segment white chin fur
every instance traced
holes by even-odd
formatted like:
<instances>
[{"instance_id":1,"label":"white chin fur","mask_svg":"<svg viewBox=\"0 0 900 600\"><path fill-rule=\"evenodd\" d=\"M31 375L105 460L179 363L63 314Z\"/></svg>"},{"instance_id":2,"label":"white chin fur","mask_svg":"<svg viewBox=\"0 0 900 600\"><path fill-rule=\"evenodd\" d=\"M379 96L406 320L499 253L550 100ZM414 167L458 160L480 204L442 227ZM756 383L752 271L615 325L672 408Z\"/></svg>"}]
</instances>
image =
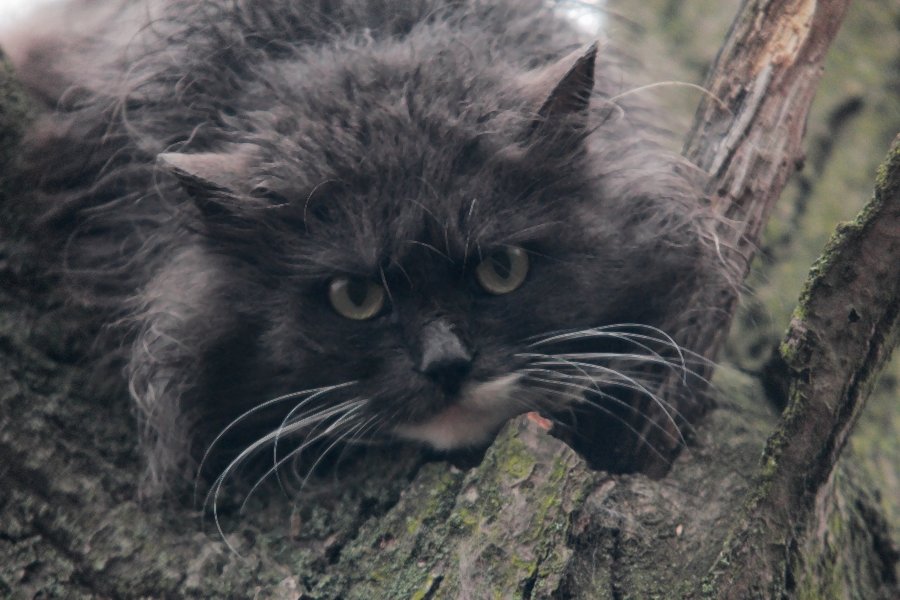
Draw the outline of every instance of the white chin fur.
<instances>
[{"instance_id":1,"label":"white chin fur","mask_svg":"<svg viewBox=\"0 0 900 600\"><path fill-rule=\"evenodd\" d=\"M508 419L524 411L522 404L515 402L513 395L518 391L519 374L509 374L480 384L468 385L463 389L460 401L444 410L425 422L398 427L395 431L400 437L426 443L439 450L445 450L482 444L487 441L495 430Z\"/></svg>"}]
</instances>

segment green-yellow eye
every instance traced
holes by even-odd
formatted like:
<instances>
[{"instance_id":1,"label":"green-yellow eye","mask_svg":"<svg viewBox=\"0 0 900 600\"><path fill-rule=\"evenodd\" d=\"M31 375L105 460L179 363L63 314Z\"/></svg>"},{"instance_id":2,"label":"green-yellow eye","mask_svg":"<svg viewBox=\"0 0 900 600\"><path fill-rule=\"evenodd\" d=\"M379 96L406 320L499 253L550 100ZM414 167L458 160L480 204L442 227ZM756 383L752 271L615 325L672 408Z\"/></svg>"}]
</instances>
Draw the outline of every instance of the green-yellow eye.
<instances>
[{"instance_id":1,"label":"green-yellow eye","mask_svg":"<svg viewBox=\"0 0 900 600\"><path fill-rule=\"evenodd\" d=\"M366 320L374 317L383 309L385 302L385 290L381 285L364 278L337 277L331 281L328 291L329 300L332 306L341 316L355 320Z\"/></svg>"},{"instance_id":2,"label":"green-yellow eye","mask_svg":"<svg viewBox=\"0 0 900 600\"><path fill-rule=\"evenodd\" d=\"M482 261L476 269L476 277L479 283L487 292L497 295L507 294L517 289L525 281L529 268L529 261L527 253L522 248L514 247L507 247L493 253Z\"/></svg>"}]
</instances>

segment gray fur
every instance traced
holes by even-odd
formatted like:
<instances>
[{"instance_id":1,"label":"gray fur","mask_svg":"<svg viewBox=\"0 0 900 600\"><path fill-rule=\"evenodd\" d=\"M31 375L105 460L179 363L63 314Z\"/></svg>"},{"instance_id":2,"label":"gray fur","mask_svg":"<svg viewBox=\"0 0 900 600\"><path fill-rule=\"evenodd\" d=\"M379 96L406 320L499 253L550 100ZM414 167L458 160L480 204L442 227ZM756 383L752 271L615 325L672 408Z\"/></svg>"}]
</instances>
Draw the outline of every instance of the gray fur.
<instances>
[{"instance_id":1,"label":"gray fur","mask_svg":"<svg viewBox=\"0 0 900 600\"><path fill-rule=\"evenodd\" d=\"M79 301L99 308L114 338L123 341L129 387L140 414L151 488L186 476L212 437L242 413L282 393L359 381L322 396L321 405L366 398L358 430L400 434L454 403L415 372L421 331L439 317L477 354L468 382L480 407L495 381L507 382L497 416L529 409L567 410L557 397L508 376L524 367L520 357L534 336L626 323L647 324L675 337L689 324L684 312L693 289L726 285L725 269L713 246L715 220L702 200L699 175L681 160L644 141L629 111L605 101L620 91L598 57L590 108L583 112L576 102L548 103L550 65L585 46L567 24L537 0L367 0L200 0L102 1L74 0L61 9L68 17L46 18L41 26L6 37L23 78L50 108L28 138L24 160L40 196L28 227L53 245ZM391 296L390 313L366 323L344 321L326 306L324 287L335 275L360 275L384 281ZM525 285L507 297L485 298L473 289L468 273L486 253L507 244L527 247L535 263ZM659 420L658 409L623 410L625 393L598 414L614 423L603 435L634 436L616 421ZM291 406L240 423L266 435L292 417ZM685 393L669 399L675 414L695 415L697 399ZM622 341L596 334L597 348L623 352Z\"/></svg>"}]
</instances>

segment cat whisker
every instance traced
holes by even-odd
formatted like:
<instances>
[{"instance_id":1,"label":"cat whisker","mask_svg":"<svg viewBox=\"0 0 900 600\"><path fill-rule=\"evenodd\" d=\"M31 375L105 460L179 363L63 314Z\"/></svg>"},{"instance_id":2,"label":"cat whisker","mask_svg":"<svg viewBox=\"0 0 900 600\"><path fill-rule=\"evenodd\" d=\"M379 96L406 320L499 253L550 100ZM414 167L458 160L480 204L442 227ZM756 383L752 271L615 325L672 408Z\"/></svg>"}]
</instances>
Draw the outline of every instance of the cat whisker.
<instances>
[{"instance_id":1,"label":"cat whisker","mask_svg":"<svg viewBox=\"0 0 900 600\"><path fill-rule=\"evenodd\" d=\"M625 322L591 327L579 329L573 328L556 330L523 338L525 341L536 340L540 340L543 342L554 341L557 336L563 336L567 334L602 332L610 332L627 333L629 329L644 330L659 334L661 339L666 339L674 343L670 336L662 330L654 326L640 323L631 323Z\"/></svg>"},{"instance_id":2,"label":"cat whisker","mask_svg":"<svg viewBox=\"0 0 900 600\"><path fill-rule=\"evenodd\" d=\"M439 256L443 258L452 264L454 264L454 260L447 254L441 251L436 247L434 245L423 242L416 240L405 240L407 244L415 245L423 247L433 252Z\"/></svg>"},{"instance_id":3,"label":"cat whisker","mask_svg":"<svg viewBox=\"0 0 900 600\"><path fill-rule=\"evenodd\" d=\"M703 95L712 100L723 110L732 115L731 110L723 100L718 96L705 87L693 83L674 80L669 81L661 81L635 87L626 91L606 99L607 102L615 103L619 100L629 96L662 87L681 87L701 92Z\"/></svg>"},{"instance_id":4,"label":"cat whisker","mask_svg":"<svg viewBox=\"0 0 900 600\"><path fill-rule=\"evenodd\" d=\"M335 432L341 429L352 419L358 417L356 413L366 402L357 400L343 415L325 429L311 437L306 438L301 445L279 459L277 455L273 465L262 474L248 491L239 509L239 513L242 514L255 491L274 473L277 477L280 467L294 458L316 441L334 436ZM288 493L283 483L278 476L279 484L283 492ZM342 436L338 435L332 445L340 442ZM320 459L309 469L314 469Z\"/></svg>"},{"instance_id":5,"label":"cat whisker","mask_svg":"<svg viewBox=\"0 0 900 600\"><path fill-rule=\"evenodd\" d=\"M219 486L236 467L264 446L286 433L292 433L296 431L305 430L312 426L316 426L326 419L340 413L354 404L354 401L346 401L335 406L317 412L313 411L308 412L296 419L287 427L283 425L259 438L244 449L229 464L217 478L214 487ZM210 490L203 505L208 504Z\"/></svg>"},{"instance_id":6,"label":"cat whisker","mask_svg":"<svg viewBox=\"0 0 900 600\"><path fill-rule=\"evenodd\" d=\"M588 379L593 379L590 374L586 371L577 363L564 358L558 358L554 355L538 353L516 353L515 357L528 359L530 365L535 364L535 359L548 361L548 366L558 366L561 364L567 365L580 372Z\"/></svg>"},{"instance_id":7,"label":"cat whisker","mask_svg":"<svg viewBox=\"0 0 900 600\"><path fill-rule=\"evenodd\" d=\"M619 355L614 353L606 356L602 353L584 353L582 354L568 354L552 355L551 362L556 363L556 359L565 360L567 365L578 366L582 374L587 369L599 369L618 378L609 383L621 383L622 379L630 383L634 383L640 380L647 381L653 380L663 382L668 379L665 375L649 373L644 369L637 368L633 369L626 369L617 364L621 361L633 361L640 365L649 365L660 364L667 367L675 372L681 373L682 382L686 383L687 377L690 376L698 380L708 383L702 375L688 369L678 369L676 365L662 359L657 359L636 355ZM597 358L607 358L616 365L615 368L592 362L583 361Z\"/></svg>"},{"instance_id":8,"label":"cat whisker","mask_svg":"<svg viewBox=\"0 0 900 600\"><path fill-rule=\"evenodd\" d=\"M392 258L390 266L396 268L404 277L409 285L411 286L413 285L413 281L409 274L400 262Z\"/></svg>"},{"instance_id":9,"label":"cat whisker","mask_svg":"<svg viewBox=\"0 0 900 600\"><path fill-rule=\"evenodd\" d=\"M552 221L548 220L536 225L532 225L511 231L504 237L503 243L512 246L516 245L519 240L526 239L544 231L563 224L561 221ZM529 250L529 254L546 257L546 255L538 252Z\"/></svg>"},{"instance_id":10,"label":"cat whisker","mask_svg":"<svg viewBox=\"0 0 900 600\"><path fill-rule=\"evenodd\" d=\"M616 372L614 374L622 376L617 379L601 378L591 375L577 374L561 372L559 370L535 368L530 367L523 370L527 372L536 371L550 373L555 376L564 378L568 380L583 381L590 382L592 386L597 386L612 387L631 390L642 393L645 393L646 386L640 387L636 386L629 382L629 378L633 380L636 378L624 373ZM661 398L657 398L656 400L674 411L678 417L682 417L674 407L673 404ZM537 366L558 366L551 363L533 363ZM630 406L625 401L619 400L619 403L625 406ZM601 393L601 390L597 387L591 388ZM664 381L664 379L657 379L657 381ZM641 373L637 373L636 376L641 376ZM624 376L628 378L623 380Z\"/></svg>"},{"instance_id":11,"label":"cat whisker","mask_svg":"<svg viewBox=\"0 0 900 600\"><path fill-rule=\"evenodd\" d=\"M589 392L597 394L623 407L633 411L637 410L634 406L623 400L609 393L602 390L600 386L609 387L621 387L637 391L641 390L629 385L626 385L621 382L606 380L598 380L593 377L586 377L582 375L575 375L568 373L561 373L552 369L537 369L530 368L522 370L532 379L535 377L532 373L537 373L553 377L553 379L562 385L570 385ZM663 401L667 406L672 407L668 402Z\"/></svg>"},{"instance_id":12,"label":"cat whisker","mask_svg":"<svg viewBox=\"0 0 900 600\"><path fill-rule=\"evenodd\" d=\"M671 408L682 421L686 421L679 411L636 379L611 368L591 363L570 360L565 358L559 358L554 355L526 354L520 356L544 359L549 362L544 366L551 366L555 364L560 364L572 367L579 371L589 380L596 383L596 378L590 375L586 369L597 370L616 378L612 381L606 380L607 385L613 385L626 388L640 393L651 399L663 412L674 428L678 431L681 438L681 443L687 443L681 435L681 431L675 418L670 411Z\"/></svg>"},{"instance_id":13,"label":"cat whisker","mask_svg":"<svg viewBox=\"0 0 900 600\"><path fill-rule=\"evenodd\" d=\"M287 414L277 429L273 445L273 464L276 468L276 478L283 492L287 495L287 492L281 479L280 475L277 471L277 467L280 463L278 455L279 442L284 434L294 432L287 426L292 426L294 422L298 420L294 415L295 411L302 405L298 405ZM329 409L333 415L333 411L350 405L358 400L352 399L343 402ZM347 415L352 413L366 403L363 402L347 411ZM315 433L315 427L308 433L312 434ZM301 415L299 421L304 420ZM343 417L336 422L339 423ZM320 439L320 435L315 439Z\"/></svg>"},{"instance_id":14,"label":"cat whisker","mask_svg":"<svg viewBox=\"0 0 900 600\"><path fill-rule=\"evenodd\" d=\"M224 482L233 471L246 460L271 442L279 435L304 430L348 409L364 404L365 400L354 400L343 402L335 406L295 421L285 428L280 428L263 436L242 450L237 457L233 459L216 479L204 501L203 506L210 506L216 528L228 548L236 554L240 555L227 539L222 528L218 512L219 500ZM304 444L312 443L316 440L305 440Z\"/></svg>"},{"instance_id":15,"label":"cat whisker","mask_svg":"<svg viewBox=\"0 0 900 600\"><path fill-rule=\"evenodd\" d=\"M449 231L449 224L445 223L443 226L443 234L445 245L445 252L448 257L452 254ZM451 264L455 262L451 260Z\"/></svg>"},{"instance_id":16,"label":"cat whisker","mask_svg":"<svg viewBox=\"0 0 900 600\"><path fill-rule=\"evenodd\" d=\"M395 301L383 267L379 267L379 278L391 304L394 305Z\"/></svg>"},{"instance_id":17,"label":"cat whisker","mask_svg":"<svg viewBox=\"0 0 900 600\"><path fill-rule=\"evenodd\" d=\"M577 330L562 331L544 336L533 336L525 341L532 340L531 346L538 346L576 339L580 339L596 337L610 337L627 341L631 341L635 339L656 342L675 351L683 363L685 353L693 354L697 357L701 357L685 349L680 345L666 332L656 327L644 324L634 323L622 323L618 324ZM640 330L655 334L655 336L637 333L629 330Z\"/></svg>"},{"instance_id":18,"label":"cat whisker","mask_svg":"<svg viewBox=\"0 0 900 600\"><path fill-rule=\"evenodd\" d=\"M306 471L306 473L300 484L298 490L302 490L306 485L310 476L311 476L319 465L332 450L339 445L346 443L343 438L345 435L350 436L364 426L365 422L357 424L354 428L349 428L345 434L339 436L320 453L318 457Z\"/></svg>"},{"instance_id":19,"label":"cat whisker","mask_svg":"<svg viewBox=\"0 0 900 600\"><path fill-rule=\"evenodd\" d=\"M372 429L376 429L379 425L380 415L374 414L357 426L343 434L341 450L336 459L332 475L336 482L339 471L348 447L358 445L368 444L373 442L373 440L363 440ZM294 462L293 474L299 478L300 474ZM302 487L297 489L296 493L302 492Z\"/></svg>"},{"instance_id":20,"label":"cat whisker","mask_svg":"<svg viewBox=\"0 0 900 600\"><path fill-rule=\"evenodd\" d=\"M674 362L657 353L641 354L622 352L575 352L571 353L561 353L553 354L554 357L577 360L578 359L590 360L603 359L618 362L660 365L679 372L686 370L686 367L678 362Z\"/></svg>"},{"instance_id":21,"label":"cat whisker","mask_svg":"<svg viewBox=\"0 0 900 600\"><path fill-rule=\"evenodd\" d=\"M473 216L477 201L477 197L473 197L470 203L468 211L465 219L466 231L463 256L463 270L466 267L468 259L469 249L472 233L471 223L473 222Z\"/></svg>"},{"instance_id":22,"label":"cat whisker","mask_svg":"<svg viewBox=\"0 0 900 600\"><path fill-rule=\"evenodd\" d=\"M563 353L552 355L557 357L572 360L608 360L617 362L634 363L642 365L659 365L679 375L683 383L687 383L689 377L693 378L708 384L709 382L702 374L690 368L685 364L674 363L663 356L657 354L651 355L645 355L629 353L603 352L585 352L583 353Z\"/></svg>"},{"instance_id":23,"label":"cat whisker","mask_svg":"<svg viewBox=\"0 0 900 600\"><path fill-rule=\"evenodd\" d=\"M547 393L555 394L569 400L574 400L578 402L588 402L594 409L598 410L619 422L635 435L638 439L658 457L668 463L668 459L659 452L654 445L650 443L646 436L629 423L628 421L623 419L607 408L586 398L581 393L577 393L556 387L562 384L561 382L550 380L536 379L530 384L535 388ZM542 383L545 385L535 385L535 383ZM655 426L662 429L658 424L654 423ZM663 429L664 433L670 434ZM528 381L532 381L531 377ZM633 407L628 407L634 410Z\"/></svg>"},{"instance_id":24,"label":"cat whisker","mask_svg":"<svg viewBox=\"0 0 900 600\"><path fill-rule=\"evenodd\" d=\"M569 341L589 339L608 339L626 343L648 353L633 355L633 359L648 362L656 362L680 373L681 384L687 384L689 379L702 383L706 386L712 385L705 374L714 366L713 362L699 354L681 346L670 336L660 329L647 325L627 323L577 330L559 330L539 336L532 336L525 340L531 348ZM666 348L677 353L677 362L667 356ZM639 333L627 329L635 329L649 333ZM655 348L656 344L662 347ZM624 359L626 353L622 353Z\"/></svg>"},{"instance_id":25,"label":"cat whisker","mask_svg":"<svg viewBox=\"0 0 900 600\"><path fill-rule=\"evenodd\" d=\"M343 183L339 180L333 179L325 179L314 186L305 199L302 214L303 223L308 233L308 212L309 206L315 194L321 187L331 183Z\"/></svg>"},{"instance_id":26,"label":"cat whisker","mask_svg":"<svg viewBox=\"0 0 900 600\"><path fill-rule=\"evenodd\" d=\"M652 391L647 387L638 379L625 374L615 369L591 363L568 361L573 362L583 369L596 369L608 375L612 375L615 379L608 384L638 392L649 398L660 407L675 429L679 431L679 436L681 436L680 429L675 417L685 421L684 417L673 405L662 398L656 393ZM681 442L687 444L682 436ZM670 410L675 413L674 417Z\"/></svg>"},{"instance_id":27,"label":"cat whisker","mask_svg":"<svg viewBox=\"0 0 900 600\"><path fill-rule=\"evenodd\" d=\"M621 368L614 368L576 360L585 356L577 354L564 355L520 354L519 356L526 356L547 359L529 362L529 366L555 367L564 366L574 368L580 375L565 374L569 377L590 381L596 384L611 385L640 392L653 399L658 403L671 407L671 404L660 398L643 385L638 378L645 381L651 380L644 370L625 370ZM594 375L587 372L591 369L600 370L604 373L614 377L600 380ZM643 356L635 355L635 359L641 362L647 362ZM610 354L610 358L620 358L618 354ZM653 379L660 381L665 380L657 376ZM553 373L561 374L556 369ZM668 366L673 366L668 363L663 362Z\"/></svg>"},{"instance_id":28,"label":"cat whisker","mask_svg":"<svg viewBox=\"0 0 900 600\"><path fill-rule=\"evenodd\" d=\"M209 444L198 466L195 480L193 501L196 506L203 467L214 449L222 439L226 435L247 418L274 405L309 394L310 395L291 410L294 410L329 392L356 384L358 381L349 381L340 384L298 391L282 395L257 405L246 411L230 422Z\"/></svg>"}]
</instances>

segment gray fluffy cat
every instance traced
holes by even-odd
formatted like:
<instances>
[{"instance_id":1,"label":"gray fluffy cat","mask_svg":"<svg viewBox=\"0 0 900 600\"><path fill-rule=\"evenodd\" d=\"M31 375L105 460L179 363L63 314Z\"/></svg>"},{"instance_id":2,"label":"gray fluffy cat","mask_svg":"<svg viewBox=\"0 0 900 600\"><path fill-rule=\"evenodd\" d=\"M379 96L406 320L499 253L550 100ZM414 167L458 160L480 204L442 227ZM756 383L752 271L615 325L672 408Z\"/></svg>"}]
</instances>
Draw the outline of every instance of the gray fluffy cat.
<instances>
[{"instance_id":1,"label":"gray fluffy cat","mask_svg":"<svg viewBox=\"0 0 900 600\"><path fill-rule=\"evenodd\" d=\"M554 418L598 467L639 469L641 453L667 454L685 423L703 411L677 344L696 315L686 311L693 290L725 286L724 268L712 245L715 221L702 199L696 173L682 160L643 140L634 113L610 100L617 91L596 45L582 45L568 23L539 0L128 0L73 0L2 39L22 81L48 108L27 137L23 162L37 195L25 228L47 246L78 301L96 308L125 367L128 389L139 411L151 490L194 475L197 463L211 443L225 456L225 470L280 440L294 440L285 456L319 440L405 438L445 450L484 445L508 418L532 410ZM686 384L662 397L656 392L673 369Z\"/></svg>"}]
</instances>

